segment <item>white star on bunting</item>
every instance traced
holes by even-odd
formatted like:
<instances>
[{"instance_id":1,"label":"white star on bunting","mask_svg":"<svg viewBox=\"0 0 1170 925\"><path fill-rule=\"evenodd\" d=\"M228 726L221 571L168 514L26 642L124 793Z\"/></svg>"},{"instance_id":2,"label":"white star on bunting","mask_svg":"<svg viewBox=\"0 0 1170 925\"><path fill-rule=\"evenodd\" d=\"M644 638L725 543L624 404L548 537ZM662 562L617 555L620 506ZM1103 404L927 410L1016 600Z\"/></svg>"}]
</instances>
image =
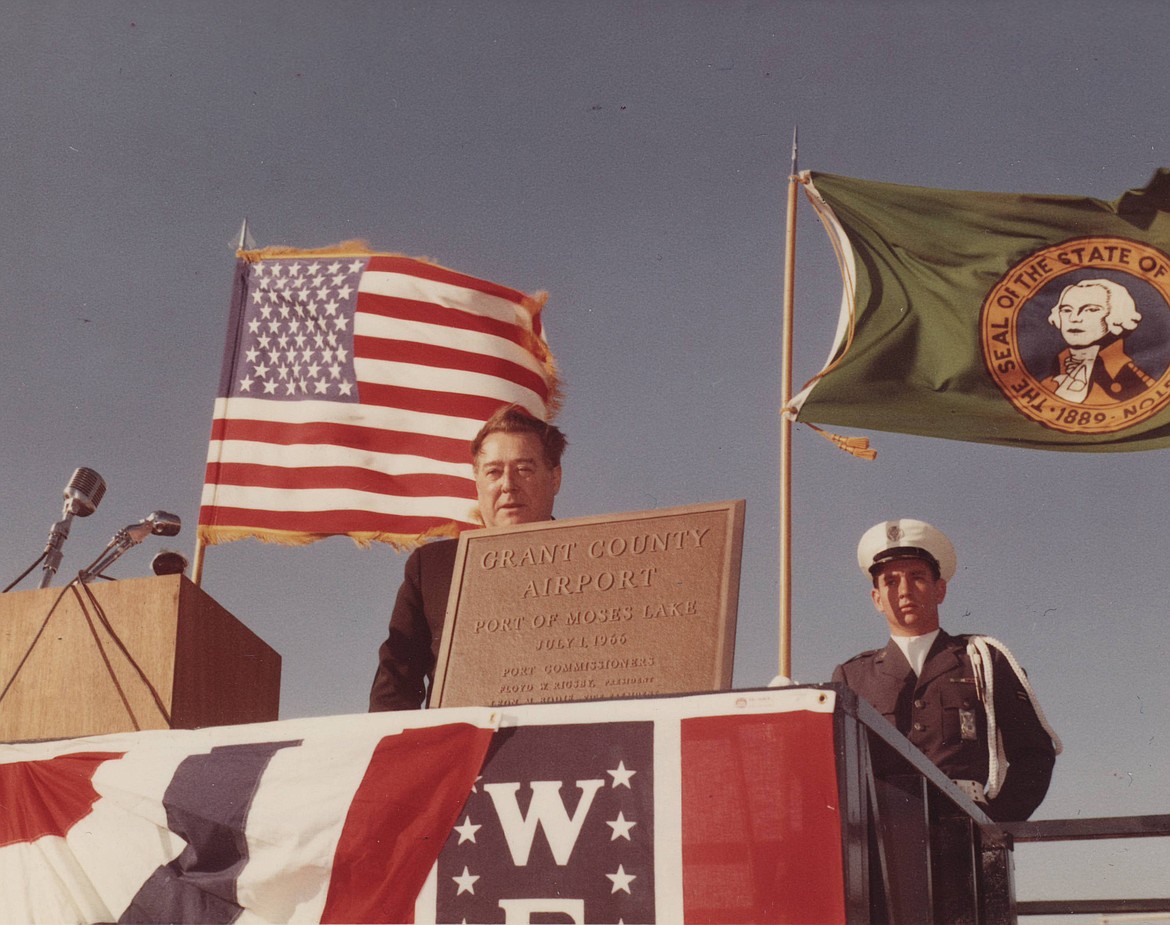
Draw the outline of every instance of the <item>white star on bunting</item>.
<instances>
[{"instance_id":1,"label":"white star on bunting","mask_svg":"<svg viewBox=\"0 0 1170 925\"><path fill-rule=\"evenodd\" d=\"M460 836L458 844L462 844L467 841L476 843L475 834L483 825L471 823L468 815L461 825L454 827L453 831L459 832Z\"/></svg>"},{"instance_id":2,"label":"white star on bunting","mask_svg":"<svg viewBox=\"0 0 1170 925\"><path fill-rule=\"evenodd\" d=\"M607 771L608 774L614 778L611 787L615 788L619 786L623 786L631 790L630 780L636 771L626 769L624 765L624 761L620 761L617 769Z\"/></svg>"},{"instance_id":3,"label":"white star on bunting","mask_svg":"<svg viewBox=\"0 0 1170 925\"><path fill-rule=\"evenodd\" d=\"M462 874L451 878L458 884L458 890L456 895L460 895L466 892L474 895L474 883L481 878L477 875L471 875L467 867L465 866Z\"/></svg>"},{"instance_id":4,"label":"white star on bunting","mask_svg":"<svg viewBox=\"0 0 1170 925\"><path fill-rule=\"evenodd\" d=\"M630 875L625 873L623 865L619 865L617 872L613 874L605 874L613 883L611 894L619 891L623 891L630 895L629 885L636 878L636 875Z\"/></svg>"},{"instance_id":5,"label":"white star on bunting","mask_svg":"<svg viewBox=\"0 0 1170 925\"><path fill-rule=\"evenodd\" d=\"M619 837L629 841L631 840L629 832L637 823L632 821L625 820L623 812L619 811L617 819L613 821L607 821L607 825L611 827L613 831L610 841L617 840Z\"/></svg>"}]
</instances>

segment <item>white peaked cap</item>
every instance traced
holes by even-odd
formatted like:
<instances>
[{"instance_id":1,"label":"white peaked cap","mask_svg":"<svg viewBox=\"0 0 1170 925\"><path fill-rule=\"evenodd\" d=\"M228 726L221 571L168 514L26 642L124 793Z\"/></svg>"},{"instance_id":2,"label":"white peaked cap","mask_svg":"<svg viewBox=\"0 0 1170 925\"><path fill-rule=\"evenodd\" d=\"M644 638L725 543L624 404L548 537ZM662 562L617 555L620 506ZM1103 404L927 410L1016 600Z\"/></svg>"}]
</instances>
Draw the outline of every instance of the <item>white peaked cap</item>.
<instances>
[{"instance_id":1,"label":"white peaked cap","mask_svg":"<svg viewBox=\"0 0 1170 925\"><path fill-rule=\"evenodd\" d=\"M940 578L949 581L956 571L957 558L953 545L943 533L928 523L919 520L903 518L878 523L864 533L859 543L857 553L859 566L865 574L871 575L874 567L887 561L915 558L931 561L938 567Z\"/></svg>"}]
</instances>

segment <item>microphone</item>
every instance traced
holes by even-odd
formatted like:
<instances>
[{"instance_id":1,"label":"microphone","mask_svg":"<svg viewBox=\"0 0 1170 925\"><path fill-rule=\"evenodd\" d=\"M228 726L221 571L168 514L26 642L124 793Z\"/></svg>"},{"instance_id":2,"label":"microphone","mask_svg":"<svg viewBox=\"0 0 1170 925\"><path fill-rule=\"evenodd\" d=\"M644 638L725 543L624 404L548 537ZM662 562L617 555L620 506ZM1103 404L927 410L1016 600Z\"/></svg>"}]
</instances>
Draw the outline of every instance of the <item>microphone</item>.
<instances>
[{"instance_id":1,"label":"microphone","mask_svg":"<svg viewBox=\"0 0 1170 925\"><path fill-rule=\"evenodd\" d=\"M178 516L164 511L154 511L144 520L152 525L151 534L159 536L176 536L181 530L181 521Z\"/></svg>"},{"instance_id":2,"label":"microphone","mask_svg":"<svg viewBox=\"0 0 1170 925\"><path fill-rule=\"evenodd\" d=\"M163 511L155 511L136 523L128 526L117 532L98 559L79 573L79 580L84 584L99 575L110 566L128 549L137 544L150 535L173 536L180 532L181 522L179 516Z\"/></svg>"},{"instance_id":3,"label":"microphone","mask_svg":"<svg viewBox=\"0 0 1170 925\"><path fill-rule=\"evenodd\" d=\"M59 568L62 558L62 547L69 534L73 516L86 517L93 513L102 499L106 490L106 482L95 470L83 467L75 470L63 492L64 502L62 517L51 529L45 552L41 588L47 587Z\"/></svg>"},{"instance_id":4,"label":"microphone","mask_svg":"<svg viewBox=\"0 0 1170 925\"><path fill-rule=\"evenodd\" d=\"M155 555L151 564L153 572L158 576L165 576L185 573L188 563L187 558L179 552L171 550L165 550Z\"/></svg>"},{"instance_id":5,"label":"microphone","mask_svg":"<svg viewBox=\"0 0 1170 925\"><path fill-rule=\"evenodd\" d=\"M85 517L93 513L104 496L106 484L103 478L94 470L82 467L75 470L63 493L66 503L66 510L78 516Z\"/></svg>"}]
</instances>

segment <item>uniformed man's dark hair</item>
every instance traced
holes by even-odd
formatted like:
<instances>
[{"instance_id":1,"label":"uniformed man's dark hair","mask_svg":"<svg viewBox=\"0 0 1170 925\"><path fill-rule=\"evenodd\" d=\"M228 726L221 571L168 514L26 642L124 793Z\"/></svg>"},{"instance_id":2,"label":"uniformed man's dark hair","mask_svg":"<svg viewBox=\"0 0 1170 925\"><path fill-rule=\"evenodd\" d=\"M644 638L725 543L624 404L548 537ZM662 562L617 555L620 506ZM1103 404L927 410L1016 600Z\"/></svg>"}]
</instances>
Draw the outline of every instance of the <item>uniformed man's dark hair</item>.
<instances>
[{"instance_id":1,"label":"uniformed man's dark hair","mask_svg":"<svg viewBox=\"0 0 1170 925\"><path fill-rule=\"evenodd\" d=\"M552 469L561 465L561 458L567 443L565 435L555 426L532 415L517 403L499 408L482 427L471 444L471 456L474 463L481 451L483 442L493 433L530 433L537 437L541 445L545 461Z\"/></svg>"}]
</instances>

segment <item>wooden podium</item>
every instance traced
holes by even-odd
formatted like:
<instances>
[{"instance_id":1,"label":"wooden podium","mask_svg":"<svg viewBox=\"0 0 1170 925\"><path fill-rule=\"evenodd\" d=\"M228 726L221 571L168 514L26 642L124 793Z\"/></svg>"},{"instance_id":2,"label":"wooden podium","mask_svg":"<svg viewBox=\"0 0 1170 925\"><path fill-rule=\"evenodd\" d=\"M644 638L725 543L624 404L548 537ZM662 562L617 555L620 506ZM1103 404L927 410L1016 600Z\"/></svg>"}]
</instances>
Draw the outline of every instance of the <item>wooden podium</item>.
<instances>
[{"instance_id":1,"label":"wooden podium","mask_svg":"<svg viewBox=\"0 0 1170 925\"><path fill-rule=\"evenodd\" d=\"M66 738L147 729L185 729L276 720L278 716L281 657L184 575L172 575L0 594L0 741Z\"/></svg>"}]
</instances>

